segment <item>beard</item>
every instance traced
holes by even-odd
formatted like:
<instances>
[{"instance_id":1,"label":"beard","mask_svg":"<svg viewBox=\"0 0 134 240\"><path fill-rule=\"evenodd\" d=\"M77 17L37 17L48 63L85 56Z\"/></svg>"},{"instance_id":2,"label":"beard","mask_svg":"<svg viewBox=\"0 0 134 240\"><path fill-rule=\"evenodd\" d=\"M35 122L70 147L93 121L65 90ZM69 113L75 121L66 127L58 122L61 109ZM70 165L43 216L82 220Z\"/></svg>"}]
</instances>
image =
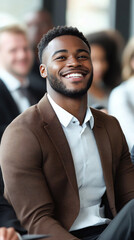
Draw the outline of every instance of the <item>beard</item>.
<instances>
[{"instance_id":1,"label":"beard","mask_svg":"<svg viewBox=\"0 0 134 240\"><path fill-rule=\"evenodd\" d=\"M92 71L89 79L88 80L87 85L83 88L79 90L73 90L67 89L64 83L60 81L59 80L59 79L54 76L50 74L49 75L49 71L46 72L48 72L48 76L47 76L50 86L57 92L67 97L72 98L77 98L81 97L86 94L92 83L93 77L93 71Z\"/></svg>"}]
</instances>

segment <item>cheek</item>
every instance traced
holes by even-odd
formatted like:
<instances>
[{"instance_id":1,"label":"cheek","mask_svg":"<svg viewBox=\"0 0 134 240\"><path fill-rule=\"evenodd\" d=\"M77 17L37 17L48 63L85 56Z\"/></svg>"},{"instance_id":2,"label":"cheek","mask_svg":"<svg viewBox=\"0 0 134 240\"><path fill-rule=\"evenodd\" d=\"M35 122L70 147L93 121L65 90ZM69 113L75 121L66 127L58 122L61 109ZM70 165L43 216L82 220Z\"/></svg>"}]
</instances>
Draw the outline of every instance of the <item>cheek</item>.
<instances>
[{"instance_id":1,"label":"cheek","mask_svg":"<svg viewBox=\"0 0 134 240\"><path fill-rule=\"evenodd\" d=\"M107 61L104 61L103 65L102 66L103 74L104 74L108 71L109 67L109 63L108 65Z\"/></svg>"},{"instance_id":2,"label":"cheek","mask_svg":"<svg viewBox=\"0 0 134 240\"><path fill-rule=\"evenodd\" d=\"M130 62L130 66L134 72L134 57L133 57Z\"/></svg>"},{"instance_id":3,"label":"cheek","mask_svg":"<svg viewBox=\"0 0 134 240\"><path fill-rule=\"evenodd\" d=\"M27 56L28 61L29 59L29 63L31 63L32 64L34 60L34 58L33 53L28 53Z\"/></svg>"},{"instance_id":4,"label":"cheek","mask_svg":"<svg viewBox=\"0 0 134 240\"><path fill-rule=\"evenodd\" d=\"M108 70L109 66L107 62L108 61L102 60L93 60L93 64L94 72L99 72L103 74Z\"/></svg>"},{"instance_id":5,"label":"cheek","mask_svg":"<svg viewBox=\"0 0 134 240\"><path fill-rule=\"evenodd\" d=\"M62 68L63 67L59 64L53 63L55 64L52 63L51 65L51 63L47 65L47 71L49 71L49 74L54 75L58 75L60 71Z\"/></svg>"},{"instance_id":6,"label":"cheek","mask_svg":"<svg viewBox=\"0 0 134 240\"><path fill-rule=\"evenodd\" d=\"M10 55L6 58L9 60L5 60L10 64L15 64L17 61L17 57L16 56L12 54L13 55Z\"/></svg>"}]
</instances>

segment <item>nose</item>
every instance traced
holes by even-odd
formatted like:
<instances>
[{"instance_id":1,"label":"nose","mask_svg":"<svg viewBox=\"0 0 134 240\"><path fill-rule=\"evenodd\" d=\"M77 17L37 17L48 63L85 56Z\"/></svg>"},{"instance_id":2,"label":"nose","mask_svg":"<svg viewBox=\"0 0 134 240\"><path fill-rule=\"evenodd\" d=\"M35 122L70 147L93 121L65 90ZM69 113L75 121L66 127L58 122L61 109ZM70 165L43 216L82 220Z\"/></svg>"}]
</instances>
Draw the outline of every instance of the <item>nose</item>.
<instances>
[{"instance_id":1,"label":"nose","mask_svg":"<svg viewBox=\"0 0 134 240\"><path fill-rule=\"evenodd\" d=\"M81 66L81 62L75 57L72 57L68 59L67 64L68 67L76 67Z\"/></svg>"},{"instance_id":2,"label":"nose","mask_svg":"<svg viewBox=\"0 0 134 240\"><path fill-rule=\"evenodd\" d=\"M26 57L26 53L25 50L21 49L17 51L17 55L18 59L24 59Z\"/></svg>"}]
</instances>

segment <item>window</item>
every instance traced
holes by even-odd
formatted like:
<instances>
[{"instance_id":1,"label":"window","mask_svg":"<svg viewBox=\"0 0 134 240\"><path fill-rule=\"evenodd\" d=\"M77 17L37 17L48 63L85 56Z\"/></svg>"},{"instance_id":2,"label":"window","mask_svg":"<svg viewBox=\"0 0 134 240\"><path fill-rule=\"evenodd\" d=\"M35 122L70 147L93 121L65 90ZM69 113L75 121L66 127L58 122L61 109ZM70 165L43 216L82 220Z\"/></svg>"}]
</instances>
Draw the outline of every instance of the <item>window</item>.
<instances>
[{"instance_id":1,"label":"window","mask_svg":"<svg viewBox=\"0 0 134 240\"><path fill-rule=\"evenodd\" d=\"M72 26L76 27L80 30L85 34L89 33L94 31L107 29L110 28L110 0L67 0L67 7L66 18L67 26Z\"/></svg>"},{"instance_id":2,"label":"window","mask_svg":"<svg viewBox=\"0 0 134 240\"><path fill-rule=\"evenodd\" d=\"M23 21L24 15L28 12L34 11L35 10L41 8L42 4L42 0L25 0L21 1L15 0L3 0L5 1L1 1L0 6L0 27L6 25L4 24L14 23L17 19L19 22Z\"/></svg>"}]
</instances>

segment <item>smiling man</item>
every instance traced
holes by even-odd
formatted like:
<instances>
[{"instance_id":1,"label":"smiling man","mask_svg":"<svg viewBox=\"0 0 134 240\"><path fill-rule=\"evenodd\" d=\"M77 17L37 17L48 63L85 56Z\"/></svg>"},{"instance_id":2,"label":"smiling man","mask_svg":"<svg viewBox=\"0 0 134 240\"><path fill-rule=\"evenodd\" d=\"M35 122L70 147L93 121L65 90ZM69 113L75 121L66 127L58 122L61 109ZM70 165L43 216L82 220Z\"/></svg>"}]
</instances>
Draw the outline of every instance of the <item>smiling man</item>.
<instances>
[{"instance_id":1,"label":"smiling man","mask_svg":"<svg viewBox=\"0 0 134 240\"><path fill-rule=\"evenodd\" d=\"M33 63L33 53L30 46L26 32L21 26L17 25L10 25L12 26L7 26L0 29L0 110L1 114L0 121L0 140L3 133L5 129L12 120L16 117L22 112L32 105L36 103L41 99L45 92L41 89L36 88L35 84L33 84L35 78L38 83L38 75L29 74ZM45 87L45 82L44 85Z\"/></svg>"},{"instance_id":2,"label":"smiling man","mask_svg":"<svg viewBox=\"0 0 134 240\"><path fill-rule=\"evenodd\" d=\"M39 57L41 62L40 69L41 75L47 82L47 93L38 104L30 108L13 121L6 130L2 139L0 154L1 164L4 177L5 187L5 195L14 208L21 222L30 233L47 233L51 235L51 239L58 240L65 240L82 239L91 240L134 239L134 192L134 169L129 156L128 147L121 129L117 120L113 117L96 110L87 107L87 92L92 82L93 73L92 64L90 56L90 47L84 35L75 28L69 27L58 27L49 31L42 39L39 45Z\"/></svg>"}]
</instances>

